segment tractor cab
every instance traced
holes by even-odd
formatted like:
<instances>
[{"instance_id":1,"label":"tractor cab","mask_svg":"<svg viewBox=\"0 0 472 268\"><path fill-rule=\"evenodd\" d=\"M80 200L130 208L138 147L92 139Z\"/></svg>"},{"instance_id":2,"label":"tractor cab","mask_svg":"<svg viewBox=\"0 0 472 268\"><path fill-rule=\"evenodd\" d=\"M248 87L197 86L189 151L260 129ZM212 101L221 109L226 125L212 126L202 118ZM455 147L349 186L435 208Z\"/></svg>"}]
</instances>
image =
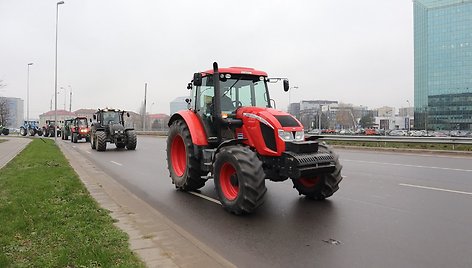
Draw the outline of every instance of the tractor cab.
<instances>
[{"instance_id":1,"label":"tractor cab","mask_svg":"<svg viewBox=\"0 0 472 268\"><path fill-rule=\"evenodd\" d=\"M209 141L218 144L223 140L236 139L234 129L240 127L243 123L242 116L236 112L241 108L246 107L273 108L271 104L271 100L267 84L269 82L280 80L280 78L272 79L268 78L266 72L244 67L219 68L215 74L215 70L210 70L200 73L195 73L193 79L188 88L191 89L191 98L187 100L192 110L196 113L202 122ZM284 80L284 90L288 91L289 85L288 80Z\"/></svg>"}]
</instances>

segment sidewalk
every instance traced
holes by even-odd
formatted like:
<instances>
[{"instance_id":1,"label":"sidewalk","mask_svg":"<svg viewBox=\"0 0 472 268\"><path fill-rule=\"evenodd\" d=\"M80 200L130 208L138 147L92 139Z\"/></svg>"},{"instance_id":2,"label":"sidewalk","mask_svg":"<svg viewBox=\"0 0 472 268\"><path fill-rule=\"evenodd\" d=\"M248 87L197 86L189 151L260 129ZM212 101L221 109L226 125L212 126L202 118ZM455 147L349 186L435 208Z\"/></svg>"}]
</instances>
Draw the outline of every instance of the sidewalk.
<instances>
[{"instance_id":1,"label":"sidewalk","mask_svg":"<svg viewBox=\"0 0 472 268\"><path fill-rule=\"evenodd\" d=\"M2 168L18 154L31 142L31 138L24 138L8 136L1 136L0 139L5 140L7 140L5 142L1 142L0 145L0 169Z\"/></svg>"},{"instance_id":2,"label":"sidewalk","mask_svg":"<svg viewBox=\"0 0 472 268\"><path fill-rule=\"evenodd\" d=\"M110 211L110 216L116 220L115 225L127 233L130 239L130 248L150 267L236 267L187 232L172 222L149 205L137 197L116 181L71 147L58 142L60 148L94 199L98 202L100 206Z\"/></svg>"}]
</instances>

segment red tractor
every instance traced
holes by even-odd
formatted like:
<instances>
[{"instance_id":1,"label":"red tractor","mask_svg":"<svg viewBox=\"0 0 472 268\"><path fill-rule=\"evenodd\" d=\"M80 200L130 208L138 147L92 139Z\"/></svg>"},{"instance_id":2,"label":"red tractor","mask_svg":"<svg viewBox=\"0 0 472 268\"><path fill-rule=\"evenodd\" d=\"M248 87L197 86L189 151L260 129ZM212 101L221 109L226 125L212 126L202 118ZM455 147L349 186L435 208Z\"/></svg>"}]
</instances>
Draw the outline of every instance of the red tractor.
<instances>
[{"instance_id":1,"label":"red tractor","mask_svg":"<svg viewBox=\"0 0 472 268\"><path fill-rule=\"evenodd\" d=\"M207 179L213 178L219 199L226 210L235 214L251 213L263 203L266 191L265 180L282 181L290 178L300 195L304 195L311 199L322 200L329 197L339 189L338 185L342 179L341 172L342 167L339 162L338 157L325 143L318 141L318 136L305 136L303 127L299 121L291 115L273 108L274 101L270 98L267 83L283 80L279 78L269 78L265 72L243 67L219 68L215 61L212 70L194 74L193 79L187 88L191 90L191 96L187 101L190 109L177 112L170 118L167 142L167 161L171 179L177 189L188 191L196 190L204 186ZM283 78L284 91L289 91L289 81Z\"/></svg>"}]
</instances>

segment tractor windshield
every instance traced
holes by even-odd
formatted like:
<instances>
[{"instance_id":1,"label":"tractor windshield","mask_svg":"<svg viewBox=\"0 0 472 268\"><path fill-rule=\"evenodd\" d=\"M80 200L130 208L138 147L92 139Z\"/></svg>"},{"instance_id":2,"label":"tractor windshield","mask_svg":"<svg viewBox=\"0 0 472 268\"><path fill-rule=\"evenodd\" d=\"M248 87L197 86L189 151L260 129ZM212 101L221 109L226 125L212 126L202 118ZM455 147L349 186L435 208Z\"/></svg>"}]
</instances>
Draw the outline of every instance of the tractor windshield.
<instances>
[{"instance_id":1,"label":"tractor windshield","mask_svg":"<svg viewBox=\"0 0 472 268\"><path fill-rule=\"evenodd\" d=\"M77 123L79 127L85 127L89 126L87 124L87 119L85 118L81 118L79 119L78 119Z\"/></svg>"},{"instance_id":2,"label":"tractor windshield","mask_svg":"<svg viewBox=\"0 0 472 268\"><path fill-rule=\"evenodd\" d=\"M237 108L245 106L266 107L270 107L270 104L265 79L266 78L252 75L224 74L220 74L220 87L221 111L228 113L233 113ZM197 91L197 109L205 111L204 113L210 114L214 103L214 95L213 76L208 76L203 78L202 85Z\"/></svg>"},{"instance_id":3,"label":"tractor windshield","mask_svg":"<svg viewBox=\"0 0 472 268\"><path fill-rule=\"evenodd\" d=\"M115 123L117 124L121 122L120 117L120 113L116 111L105 111L107 112L103 112L103 122L106 124Z\"/></svg>"}]
</instances>

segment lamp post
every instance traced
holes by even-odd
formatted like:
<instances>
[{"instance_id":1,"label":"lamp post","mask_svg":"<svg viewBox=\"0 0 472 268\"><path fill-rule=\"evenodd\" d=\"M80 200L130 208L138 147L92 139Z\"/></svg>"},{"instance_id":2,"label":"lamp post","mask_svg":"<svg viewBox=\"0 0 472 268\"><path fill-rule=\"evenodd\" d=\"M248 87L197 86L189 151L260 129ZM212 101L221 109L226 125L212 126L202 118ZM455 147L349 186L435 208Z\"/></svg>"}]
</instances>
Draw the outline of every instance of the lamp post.
<instances>
[{"instance_id":1,"label":"lamp post","mask_svg":"<svg viewBox=\"0 0 472 268\"><path fill-rule=\"evenodd\" d=\"M60 1L56 3L56 13L55 42L55 91L54 95L55 99L55 112L54 116L55 120L54 129L54 141L57 142L57 54L58 34L58 9L59 5L64 4L64 1Z\"/></svg>"},{"instance_id":2,"label":"lamp post","mask_svg":"<svg viewBox=\"0 0 472 268\"><path fill-rule=\"evenodd\" d=\"M66 95L67 91L66 93L66 88L62 87L59 88L62 89L64 94L64 105L63 103L64 108L63 108L65 112L66 108L66 103L67 93Z\"/></svg>"},{"instance_id":3,"label":"lamp post","mask_svg":"<svg viewBox=\"0 0 472 268\"><path fill-rule=\"evenodd\" d=\"M70 85L68 85L69 89L69 94L70 92L69 96L70 94L69 103L69 112L71 112L71 108L72 94L72 89Z\"/></svg>"},{"instance_id":4,"label":"lamp post","mask_svg":"<svg viewBox=\"0 0 472 268\"><path fill-rule=\"evenodd\" d=\"M32 63L28 63L27 66L27 120L29 123L29 80L30 66L34 64Z\"/></svg>"},{"instance_id":5,"label":"lamp post","mask_svg":"<svg viewBox=\"0 0 472 268\"><path fill-rule=\"evenodd\" d=\"M411 106L410 101L408 100L405 101L408 103L407 115L408 119L408 133L410 133L410 126L411 128L410 117L409 110Z\"/></svg>"},{"instance_id":6,"label":"lamp post","mask_svg":"<svg viewBox=\"0 0 472 268\"><path fill-rule=\"evenodd\" d=\"M322 107L323 107L320 103L319 107L320 105L319 114L319 122L318 127L320 135L321 133L321 125L322 111Z\"/></svg>"},{"instance_id":7,"label":"lamp post","mask_svg":"<svg viewBox=\"0 0 472 268\"><path fill-rule=\"evenodd\" d=\"M298 86L294 86L290 88L289 93L289 107L291 103L291 89L298 89Z\"/></svg>"}]
</instances>

